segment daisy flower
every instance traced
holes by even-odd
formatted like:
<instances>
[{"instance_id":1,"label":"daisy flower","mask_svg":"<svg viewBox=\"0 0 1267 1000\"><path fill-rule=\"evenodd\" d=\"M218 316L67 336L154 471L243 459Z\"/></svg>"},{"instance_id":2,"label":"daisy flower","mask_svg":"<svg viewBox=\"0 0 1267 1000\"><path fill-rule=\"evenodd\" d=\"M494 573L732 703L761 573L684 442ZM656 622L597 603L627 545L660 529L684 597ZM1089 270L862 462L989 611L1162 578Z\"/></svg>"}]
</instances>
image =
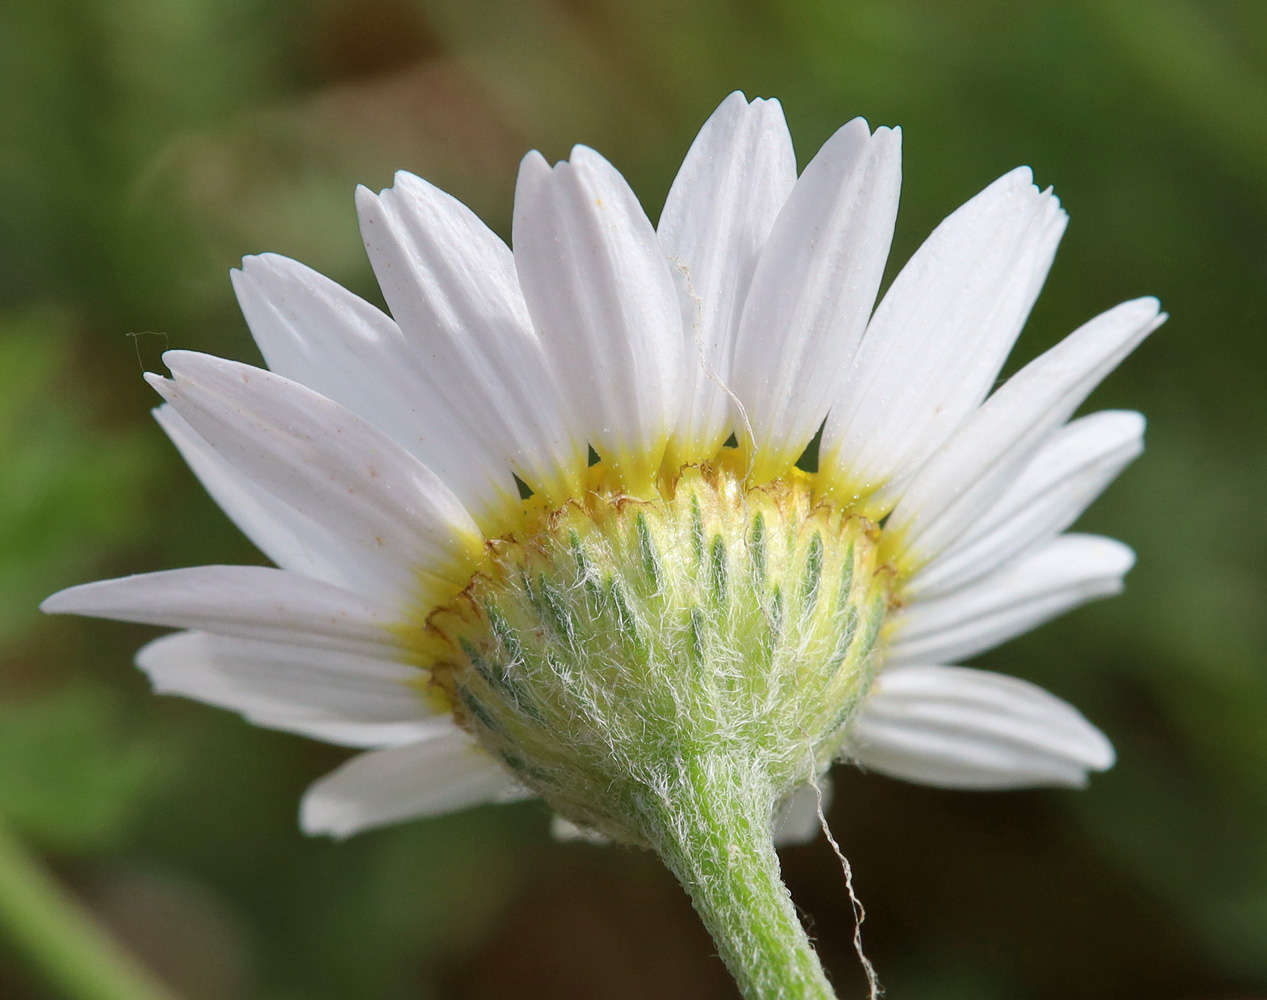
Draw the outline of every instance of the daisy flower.
<instances>
[{"instance_id":1,"label":"daisy flower","mask_svg":"<svg viewBox=\"0 0 1267 1000\"><path fill-rule=\"evenodd\" d=\"M814 831L827 769L837 760L930 785L976 789L1079 784L1114 761L1110 742L1072 707L1024 680L956 665L1090 599L1117 593L1134 557L1122 543L1065 529L1142 448L1143 417L1117 410L1070 419L1093 388L1164 319L1154 298L1129 301L1096 317L994 389L1001 368L1043 284L1067 220L1057 200L1020 167L997 180L940 224L875 304L894 227L900 187L900 132L854 119L833 134L800 174L779 103L731 94L691 145L655 228L617 169L586 146L553 167L535 151L523 159L514 200L513 251L460 202L407 172L382 193L356 192L362 234L391 316L297 262L271 254L246 258L233 286L269 370L182 350L163 356L172 377L146 376L165 401L154 415L214 499L276 567L206 565L75 586L46 600L44 609L183 629L145 646L137 660L158 689L236 710L255 723L366 750L309 788L301 808L303 829L341 837L390 822L534 794L545 800L571 830L655 849L685 886L747 997L832 995L780 879L771 837L808 837ZM801 461L818 435L816 469Z\"/></svg>"}]
</instances>

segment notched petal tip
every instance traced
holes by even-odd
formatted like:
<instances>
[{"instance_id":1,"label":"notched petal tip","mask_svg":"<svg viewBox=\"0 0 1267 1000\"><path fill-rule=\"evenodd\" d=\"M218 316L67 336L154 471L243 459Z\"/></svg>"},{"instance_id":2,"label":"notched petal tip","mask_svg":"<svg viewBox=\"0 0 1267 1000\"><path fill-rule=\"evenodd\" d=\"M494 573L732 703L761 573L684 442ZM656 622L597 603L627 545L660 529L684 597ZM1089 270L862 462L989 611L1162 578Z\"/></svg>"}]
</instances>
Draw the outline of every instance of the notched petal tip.
<instances>
[{"instance_id":1,"label":"notched petal tip","mask_svg":"<svg viewBox=\"0 0 1267 1000\"><path fill-rule=\"evenodd\" d=\"M171 349L164 352L161 356L164 363L174 375L178 369L184 369L206 365L212 360L224 362L224 359L185 349Z\"/></svg>"},{"instance_id":2,"label":"notched petal tip","mask_svg":"<svg viewBox=\"0 0 1267 1000\"><path fill-rule=\"evenodd\" d=\"M354 202L359 214L364 209L373 205L378 201L378 194L364 184L357 184L354 194Z\"/></svg>"},{"instance_id":3,"label":"notched petal tip","mask_svg":"<svg viewBox=\"0 0 1267 1000\"><path fill-rule=\"evenodd\" d=\"M277 383L289 383L293 381L257 366L201 352L184 349L175 349L164 352L162 360L172 374L172 381L177 382L210 382L214 380L222 383L230 378L235 382L247 382L254 377L261 377Z\"/></svg>"},{"instance_id":4,"label":"notched petal tip","mask_svg":"<svg viewBox=\"0 0 1267 1000\"><path fill-rule=\"evenodd\" d=\"M611 161L593 148L583 144L576 144L571 148L568 159L558 163L554 169L561 171L573 171L577 174L601 179L606 182L627 186L623 176Z\"/></svg>"},{"instance_id":5,"label":"notched petal tip","mask_svg":"<svg viewBox=\"0 0 1267 1000\"><path fill-rule=\"evenodd\" d=\"M515 218L516 227L519 222L519 215L528 203L534 201L541 196L542 187L552 175L552 169L545 157L539 150L533 149L524 155L518 168L514 198Z\"/></svg>"},{"instance_id":6,"label":"notched petal tip","mask_svg":"<svg viewBox=\"0 0 1267 1000\"><path fill-rule=\"evenodd\" d=\"M436 190L435 186L424 178L410 171L403 169L398 169L393 175L393 185L384 191L391 191L398 188L408 192L410 189L427 191Z\"/></svg>"},{"instance_id":7,"label":"notched petal tip","mask_svg":"<svg viewBox=\"0 0 1267 1000\"><path fill-rule=\"evenodd\" d=\"M142 374L146 382L160 394L169 405L171 401L171 397L175 391L175 381L159 374L151 372L146 372Z\"/></svg>"},{"instance_id":8,"label":"notched petal tip","mask_svg":"<svg viewBox=\"0 0 1267 1000\"><path fill-rule=\"evenodd\" d=\"M161 357L170 374L170 378L152 372L145 374L146 381L169 402L174 402L181 386L222 376L237 369L252 369L248 365L185 349L173 349L163 353Z\"/></svg>"},{"instance_id":9,"label":"notched petal tip","mask_svg":"<svg viewBox=\"0 0 1267 1000\"><path fill-rule=\"evenodd\" d=\"M231 276L238 276L237 280L249 278L260 284L268 276L282 276L301 275L311 271L307 266L283 254L269 251L242 257L241 269L231 269Z\"/></svg>"},{"instance_id":10,"label":"notched petal tip","mask_svg":"<svg viewBox=\"0 0 1267 1000\"><path fill-rule=\"evenodd\" d=\"M748 113L761 123L762 127L787 137L787 143L791 143L783 107L780 101L776 98L758 98L753 99L747 107ZM795 177L795 169L793 169L793 180Z\"/></svg>"},{"instance_id":11,"label":"notched petal tip","mask_svg":"<svg viewBox=\"0 0 1267 1000\"><path fill-rule=\"evenodd\" d=\"M373 198L373 204L377 206L379 212L397 217L406 217L416 213L425 218L431 215L430 210L437 199L452 199L450 195L417 174L401 169L393 174L393 183L379 191ZM364 202L368 209L371 202Z\"/></svg>"},{"instance_id":12,"label":"notched petal tip","mask_svg":"<svg viewBox=\"0 0 1267 1000\"><path fill-rule=\"evenodd\" d=\"M1069 219L1051 185L1041 189L1037 186L1031 166L1023 165L1011 169L986 186L981 192L964 204L1012 212L1026 211L1044 227L1058 228L1062 235Z\"/></svg>"}]
</instances>

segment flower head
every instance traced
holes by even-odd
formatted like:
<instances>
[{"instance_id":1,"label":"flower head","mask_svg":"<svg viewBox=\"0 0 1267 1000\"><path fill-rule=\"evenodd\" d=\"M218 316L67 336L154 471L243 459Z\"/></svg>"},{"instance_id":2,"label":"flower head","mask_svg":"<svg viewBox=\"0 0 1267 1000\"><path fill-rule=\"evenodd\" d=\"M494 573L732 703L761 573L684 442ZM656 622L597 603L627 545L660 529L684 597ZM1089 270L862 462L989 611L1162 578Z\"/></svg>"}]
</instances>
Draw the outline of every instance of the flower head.
<instances>
[{"instance_id":1,"label":"flower head","mask_svg":"<svg viewBox=\"0 0 1267 1000\"><path fill-rule=\"evenodd\" d=\"M368 750L313 786L303 802L304 828L334 835L529 792L543 797L572 825L658 850L697 896L711 883L702 830L724 826L807 832L797 804L837 758L911 780L971 789L1078 783L1113 761L1109 742L1066 703L1018 679L953 665L1119 586L1133 556L1120 542L1063 532L1142 447L1143 418L1121 411L1070 419L1087 395L1163 318L1154 299L1130 301L1095 318L991 391L1046 276L1067 220L1056 198L1018 168L993 183L939 225L875 305L895 222L900 184L900 132L854 120L833 134L799 176L779 103L729 96L695 139L654 228L619 172L585 146L552 168L537 152L523 159L515 197L512 251L458 201L408 173L380 194L356 193L363 237L392 317L296 262L270 254L246 259L232 281L269 370L179 350L164 355L173 378L147 377L167 402L155 415L219 505L279 568L212 566L76 586L47 600L44 609L179 627L138 655L157 688L231 708L262 724ZM818 434L817 467L798 463Z\"/></svg>"}]
</instances>

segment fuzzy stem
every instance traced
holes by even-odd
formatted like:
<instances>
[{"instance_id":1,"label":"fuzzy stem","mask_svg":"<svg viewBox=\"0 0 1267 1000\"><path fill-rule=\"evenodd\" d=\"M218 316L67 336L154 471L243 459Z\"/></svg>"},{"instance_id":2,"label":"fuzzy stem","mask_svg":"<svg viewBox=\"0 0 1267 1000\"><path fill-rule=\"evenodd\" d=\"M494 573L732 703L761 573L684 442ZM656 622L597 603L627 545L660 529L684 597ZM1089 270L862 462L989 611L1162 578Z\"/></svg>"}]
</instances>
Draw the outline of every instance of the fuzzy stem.
<instances>
[{"instance_id":1,"label":"fuzzy stem","mask_svg":"<svg viewBox=\"0 0 1267 1000\"><path fill-rule=\"evenodd\" d=\"M773 797L767 778L756 768L730 755L720 753L682 763L682 769L648 812L649 832L659 854L686 890L746 1000L834 1000L835 995L795 911L790 895L781 880L779 862L771 839L770 820Z\"/></svg>"},{"instance_id":2,"label":"fuzzy stem","mask_svg":"<svg viewBox=\"0 0 1267 1000\"><path fill-rule=\"evenodd\" d=\"M100 927L76 900L47 872L10 832L0 826L0 923L12 941L68 1000L174 1000L174 996Z\"/></svg>"}]
</instances>

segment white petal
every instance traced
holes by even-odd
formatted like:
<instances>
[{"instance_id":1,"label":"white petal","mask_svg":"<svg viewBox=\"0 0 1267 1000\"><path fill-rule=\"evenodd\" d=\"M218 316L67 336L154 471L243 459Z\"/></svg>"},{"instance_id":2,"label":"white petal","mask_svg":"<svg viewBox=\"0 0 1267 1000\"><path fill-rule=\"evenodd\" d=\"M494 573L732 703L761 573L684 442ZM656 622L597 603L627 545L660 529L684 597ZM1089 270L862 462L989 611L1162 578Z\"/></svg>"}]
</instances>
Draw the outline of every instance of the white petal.
<instances>
[{"instance_id":1,"label":"white petal","mask_svg":"<svg viewBox=\"0 0 1267 1000\"><path fill-rule=\"evenodd\" d=\"M471 434L463 424L459 412L436 389L433 382L437 364L407 342L396 323L376 308L316 272L288 258L269 254L244 258L242 270L232 272L234 288L253 335L270 369L339 403L390 436L445 480L467 507L479 511L502 506L516 494L509 461L496 449L505 436Z\"/></svg>"},{"instance_id":2,"label":"white petal","mask_svg":"<svg viewBox=\"0 0 1267 1000\"><path fill-rule=\"evenodd\" d=\"M851 756L864 767L890 776L939 787L969 789L1007 789L1052 785L1085 786L1088 771L1104 771L1114 763L1114 751L1107 738L1072 706L1040 688L1017 678L961 667L915 666L882 671L851 729Z\"/></svg>"},{"instance_id":3,"label":"white petal","mask_svg":"<svg viewBox=\"0 0 1267 1000\"><path fill-rule=\"evenodd\" d=\"M832 785L830 775L825 774L818 777L815 783L807 782L799 786L779 803L775 811L772 834L777 847L806 844L814 840L821 831L820 807L824 814L832 801Z\"/></svg>"},{"instance_id":4,"label":"white petal","mask_svg":"<svg viewBox=\"0 0 1267 1000\"><path fill-rule=\"evenodd\" d=\"M684 359L680 307L670 271L650 222L622 176L595 151L577 145L570 158L551 169L539 153L531 153L522 161L515 197L513 232L515 264L531 316L549 358L574 401L591 445L630 483L645 488L655 473L681 407Z\"/></svg>"},{"instance_id":5,"label":"white petal","mask_svg":"<svg viewBox=\"0 0 1267 1000\"><path fill-rule=\"evenodd\" d=\"M289 713L263 711L243 714L245 719L256 726L294 734L337 746L359 749L373 749L393 747L413 743L428 736L437 726L449 724L446 718L436 717L423 721L388 723L347 722L342 720L300 717Z\"/></svg>"},{"instance_id":6,"label":"white petal","mask_svg":"<svg viewBox=\"0 0 1267 1000\"><path fill-rule=\"evenodd\" d=\"M460 429L465 440L481 443L537 491L549 494L584 471L587 454L586 443L575 424L565 392L551 370L528 315L509 248L472 211L456 199L413 174L399 172L394 186L376 196L363 187L357 190L357 202L363 239L386 299L417 359L414 370L450 416L443 427Z\"/></svg>"},{"instance_id":7,"label":"white petal","mask_svg":"<svg viewBox=\"0 0 1267 1000\"><path fill-rule=\"evenodd\" d=\"M129 576L71 587L47 598L40 607L46 613L83 615L137 623L200 630L241 638L295 644L374 657L395 656L400 646L390 630L396 623L389 613L354 594L325 583L267 567L243 566L204 566Z\"/></svg>"},{"instance_id":8,"label":"white petal","mask_svg":"<svg viewBox=\"0 0 1267 1000\"><path fill-rule=\"evenodd\" d=\"M209 494L239 529L270 559L282 569L354 591L375 586L373 580L358 579L356 573L360 562L342 541L238 472L201 438L170 405L165 404L153 410L153 415Z\"/></svg>"},{"instance_id":9,"label":"white petal","mask_svg":"<svg viewBox=\"0 0 1267 1000\"><path fill-rule=\"evenodd\" d=\"M136 664L149 675L157 693L179 695L238 712L258 725L311 736L344 745L371 747L402 744L420 739L435 723L419 684L424 675L417 667L384 659L340 651L183 631L154 641L138 651Z\"/></svg>"},{"instance_id":10,"label":"white petal","mask_svg":"<svg viewBox=\"0 0 1267 1000\"><path fill-rule=\"evenodd\" d=\"M739 320L760 251L796 179L796 164L791 138L778 100L754 100L750 105L739 91L728 96L704 125L690 149L669 191L656 233L671 264L680 272L688 375L679 435L682 461L696 461L711 456L731 431L731 402L721 385L729 382L731 356Z\"/></svg>"},{"instance_id":11,"label":"white petal","mask_svg":"<svg viewBox=\"0 0 1267 1000\"><path fill-rule=\"evenodd\" d=\"M1065 530L1143 449L1144 417L1130 411L1103 411L1069 423L1049 439L1005 493L952 546L923 568L903 588L904 595L925 598L948 592L981 577Z\"/></svg>"},{"instance_id":12,"label":"white petal","mask_svg":"<svg viewBox=\"0 0 1267 1000\"><path fill-rule=\"evenodd\" d=\"M359 576L379 584L369 595L394 605L439 602L464 585L482 550L482 537L462 505L434 474L389 437L331 400L277 375L239 363L184 351L170 351L164 356L175 380L147 376L151 383L222 457L268 492L345 541L362 563Z\"/></svg>"},{"instance_id":13,"label":"white petal","mask_svg":"<svg viewBox=\"0 0 1267 1000\"><path fill-rule=\"evenodd\" d=\"M916 474L886 524L886 533L903 541L911 567L921 565L953 543L1001 496L1054 430L1062 425L1100 381L1166 318L1155 299L1146 298L1124 303L1090 321L1017 373L972 414L944 447Z\"/></svg>"},{"instance_id":14,"label":"white petal","mask_svg":"<svg viewBox=\"0 0 1267 1000\"><path fill-rule=\"evenodd\" d=\"M826 423L819 466L845 489L862 496L917 469L985 398L1023 326L1049 270L1068 218L1051 192L1039 193L1028 168L1017 168L986 188L938 226L898 275L875 312Z\"/></svg>"},{"instance_id":15,"label":"white petal","mask_svg":"<svg viewBox=\"0 0 1267 1000\"><path fill-rule=\"evenodd\" d=\"M471 737L453 724L432 737L410 744L362 753L311 785L302 800L300 826L308 835L325 834L338 838L404 820L455 811L483 803L501 800L515 789L515 783L496 762L476 745Z\"/></svg>"},{"instance_id":16,"label":"white petal","mask_svg":"<svg viewBox=\"0 0 1267 1000\"><path fill-rule=\"evenodd\" d=\"M1119 542L1101 536L1065 534L963 589L933 599L917 601L893 615L885 626L890 645L884 656L886 664L942 662L964 659L1000 644L1090 600L1117 594L1122 590L1122 578L1135 562L1131 549Z\"/></svg>"},{"instance_id":17,"label":"white petal","mask_svg":"<svg viewBox=\"0 0 1267 1000\"><path fill-rule=\"evenodd\" d=\"M741 431L751 434L757 480L772 478L794 463L818 429L835 398L871 312L891 242L900 188L900 131L881 128L872 136L865 121L856 119L839 129L807 166L777 218L757 264L738 330L731 385L745 412L740 415Z\"/></svg>"}]
</instances>

